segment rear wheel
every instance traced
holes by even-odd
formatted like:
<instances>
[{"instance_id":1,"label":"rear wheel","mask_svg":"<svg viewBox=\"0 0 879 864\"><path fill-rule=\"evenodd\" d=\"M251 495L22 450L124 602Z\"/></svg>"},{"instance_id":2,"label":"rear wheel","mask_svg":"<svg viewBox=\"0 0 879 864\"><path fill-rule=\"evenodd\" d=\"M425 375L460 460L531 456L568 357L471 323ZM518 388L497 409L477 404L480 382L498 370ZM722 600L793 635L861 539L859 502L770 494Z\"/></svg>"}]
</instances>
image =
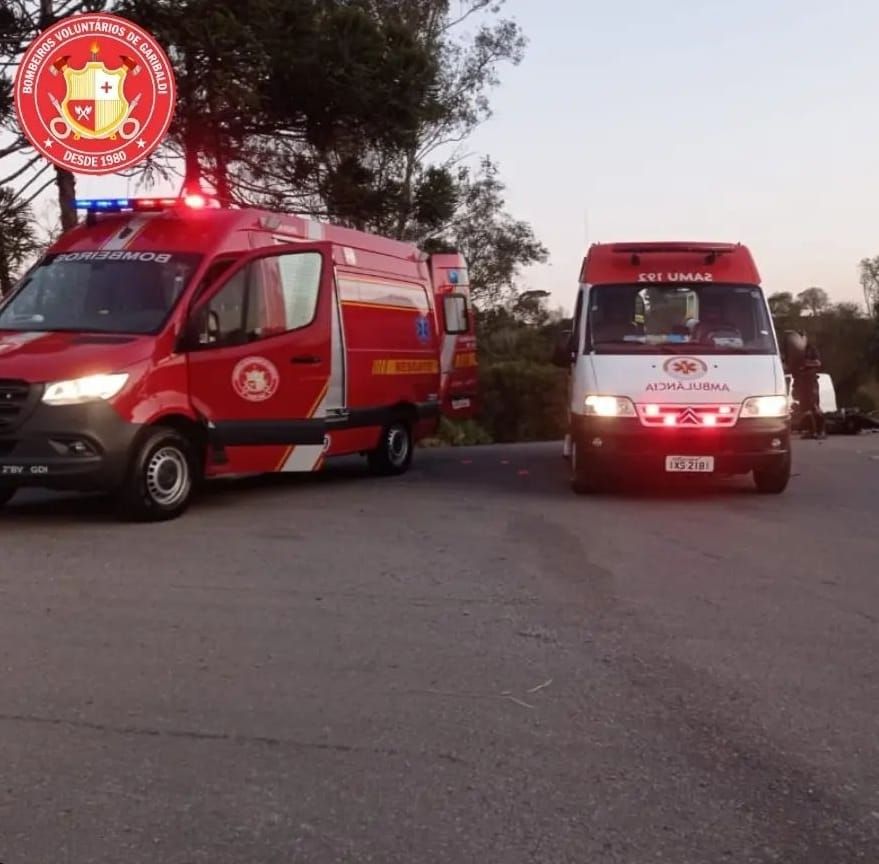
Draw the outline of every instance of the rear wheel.
<instances>
[{"instance_id":1,"label":"rear wheel","mask_svg":"<svg viewBox=\"0 0 879 864\"><path fill-rule=\"evenodd\" d=\"M766 468L754 470L754 480L758 491L762 494L781 494L787 489L791 475L791 459L789 455L778 460L776 464Z\"/></svg>"},{"instance_id":2,"label":"rear wheel","mask_svg":"<svg viewBox=\"0 0 879 864\"><path fill-rule=\"evenodd\" d=\"M191 502L196 482L196 465L194 447L188 439L173 429L158 426L145 437L133 459L125 482L119 493L120 514L125 518L136 521L163 521L173 519L183 514Z\"/></svg>"},{"instance_id":3,"label":"rear wheel","mask_svg":"<svg viewBox=\"0 0 879 864\"><path fill-rule=\"evenodd\" d=\"M412 432L409 423L402 419L398 419L385 427L382 433L378 447L368 455L369 466L372 472L379 475L388 476L403 474L409 469L413 456Z\"/></svg>"},{"instance_id":4,"label":"rear wheel","mask_svg":"<svg viewBox=\"0 0 879 864\"><path fill-rule=\"evenodd\" d=\"M0 487L0 508L4 507L8 503L9 503L18 491L15 487Z\"/></svg>"}]
</instances>

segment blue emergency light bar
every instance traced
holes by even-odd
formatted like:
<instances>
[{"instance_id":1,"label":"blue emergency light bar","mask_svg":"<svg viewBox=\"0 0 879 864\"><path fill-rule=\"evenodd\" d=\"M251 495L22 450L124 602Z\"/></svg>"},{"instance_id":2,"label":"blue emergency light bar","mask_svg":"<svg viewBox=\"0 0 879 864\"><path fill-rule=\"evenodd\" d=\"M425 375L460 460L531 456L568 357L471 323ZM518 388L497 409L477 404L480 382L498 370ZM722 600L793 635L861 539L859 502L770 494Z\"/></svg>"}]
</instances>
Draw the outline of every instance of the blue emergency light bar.
<instances>
[{"instance_id":1,"label":"blue emergency light bar","mask_svg":"<svg viewBox=\"0 0 879 864\"><path fill-rule=\"evenodd\" d=\"M90 213L105 212L109 213L130 212L156 212L168 209L181 207L189 209L197 209L220 208L220 203L216 199L200 194L188 194L177 198L118 198L76 199L75 206L78 211L86 211Z\"/></svg>"}]
</instances>

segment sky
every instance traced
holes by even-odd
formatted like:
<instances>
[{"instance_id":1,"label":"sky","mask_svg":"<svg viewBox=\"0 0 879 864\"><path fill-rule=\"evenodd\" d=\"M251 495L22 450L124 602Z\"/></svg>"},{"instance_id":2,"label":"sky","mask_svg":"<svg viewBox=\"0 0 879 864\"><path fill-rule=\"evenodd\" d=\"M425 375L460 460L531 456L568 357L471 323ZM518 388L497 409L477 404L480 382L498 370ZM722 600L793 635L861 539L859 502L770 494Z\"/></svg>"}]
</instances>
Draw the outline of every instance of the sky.
<instances>
[{"instance_id":1,"label":"sky","mask_svg":"<svg viewBox=\"0 0 879 864\"><path fill-rule=\"evenodd\" d=\"M523 287L550 290L553 304L570 308L583 255L590 242L673 239L743 242L753 250L767 293L822 286L835 301L862 301L856 265L862 257L879 255L879 111L876 104L879 79L879 2L872 0L532 0L507 0L503 13L519 22L528 40L524 62L502 68L500 85L492 94L493 117L466 143L470 155L490 154L500 166L510 212L529 223L550 252L550 262L523 273ZM134 193L121 178L80 178L79 196Z\"/></svg>"},{"instance_id":2,"label":"sky","mask_svg":"<svg viewBox=\"0 0 879 864\"><path fill-rule=\"evenodd\" d=\"M527 273L529 287L550 290L555 301L570 308L587 243L624 240L677 239L743 242L752 249L768 293L823 286L834 300L863 300L856 266L863 257L879 255L879 1L863 0L508 0L504 10L518 21L530 42L522 65L502 70L502 85L493 95L494 116L468 145L497 159L507 185L509 210L531 224L551 253L550 264Z\"/></svg>"}]
</instances>

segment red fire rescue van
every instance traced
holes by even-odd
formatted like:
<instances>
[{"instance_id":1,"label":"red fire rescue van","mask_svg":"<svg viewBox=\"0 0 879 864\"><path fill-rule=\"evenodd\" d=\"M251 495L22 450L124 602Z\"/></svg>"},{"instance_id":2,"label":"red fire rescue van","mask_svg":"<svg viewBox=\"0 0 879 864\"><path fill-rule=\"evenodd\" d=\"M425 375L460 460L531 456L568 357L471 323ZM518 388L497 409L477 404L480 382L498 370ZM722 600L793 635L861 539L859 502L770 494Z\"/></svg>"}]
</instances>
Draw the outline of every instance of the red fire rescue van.
<instances>
[{"instance_id":1,"label":"red fire rescue van","mask_svg":"<svg viewBox=\"0 0 879 864\"><path fill-rule=\"evenodd\" d=\"M474 412L476 396L476 347L465 263L459 254L424 255L411 245L302 218L252 209L228 209L198 195L177 199L122 199L77 202L87 220L57 241L0 306L0 505L25 486L114 493L126 515L143 520L169 519L183 513L202 477L319 470L328 456L363 453L376 474L398 474L409 468L415 441L434 432L442 414L462 419Z\"/></svg>"}]
</instances>

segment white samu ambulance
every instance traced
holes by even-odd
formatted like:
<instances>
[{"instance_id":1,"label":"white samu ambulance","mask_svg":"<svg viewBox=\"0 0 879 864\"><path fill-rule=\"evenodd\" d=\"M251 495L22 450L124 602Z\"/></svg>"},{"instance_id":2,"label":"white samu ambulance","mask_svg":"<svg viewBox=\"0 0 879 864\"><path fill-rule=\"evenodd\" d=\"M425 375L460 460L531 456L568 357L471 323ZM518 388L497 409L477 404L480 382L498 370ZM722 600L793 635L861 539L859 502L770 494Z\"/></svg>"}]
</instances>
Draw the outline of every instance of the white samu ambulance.
<instances>
[{"instance_id":1,"label":"white samu ambulance","mask_svg":"<svg viewBox=\"0 0 879 864\"><path fill-rule=\"evenodd\" d=\"M614 475L687 474L725 476L752 473L759 492L783 493L791 475L790 412L785 376L769 309L751 253L742 245L710 243L621 243L592 245L584 259L571 332L560 347L556 362L571 368L569 426L564 453L570 459L573 489L584 494Z\"/></svg>"}]
</instances>

